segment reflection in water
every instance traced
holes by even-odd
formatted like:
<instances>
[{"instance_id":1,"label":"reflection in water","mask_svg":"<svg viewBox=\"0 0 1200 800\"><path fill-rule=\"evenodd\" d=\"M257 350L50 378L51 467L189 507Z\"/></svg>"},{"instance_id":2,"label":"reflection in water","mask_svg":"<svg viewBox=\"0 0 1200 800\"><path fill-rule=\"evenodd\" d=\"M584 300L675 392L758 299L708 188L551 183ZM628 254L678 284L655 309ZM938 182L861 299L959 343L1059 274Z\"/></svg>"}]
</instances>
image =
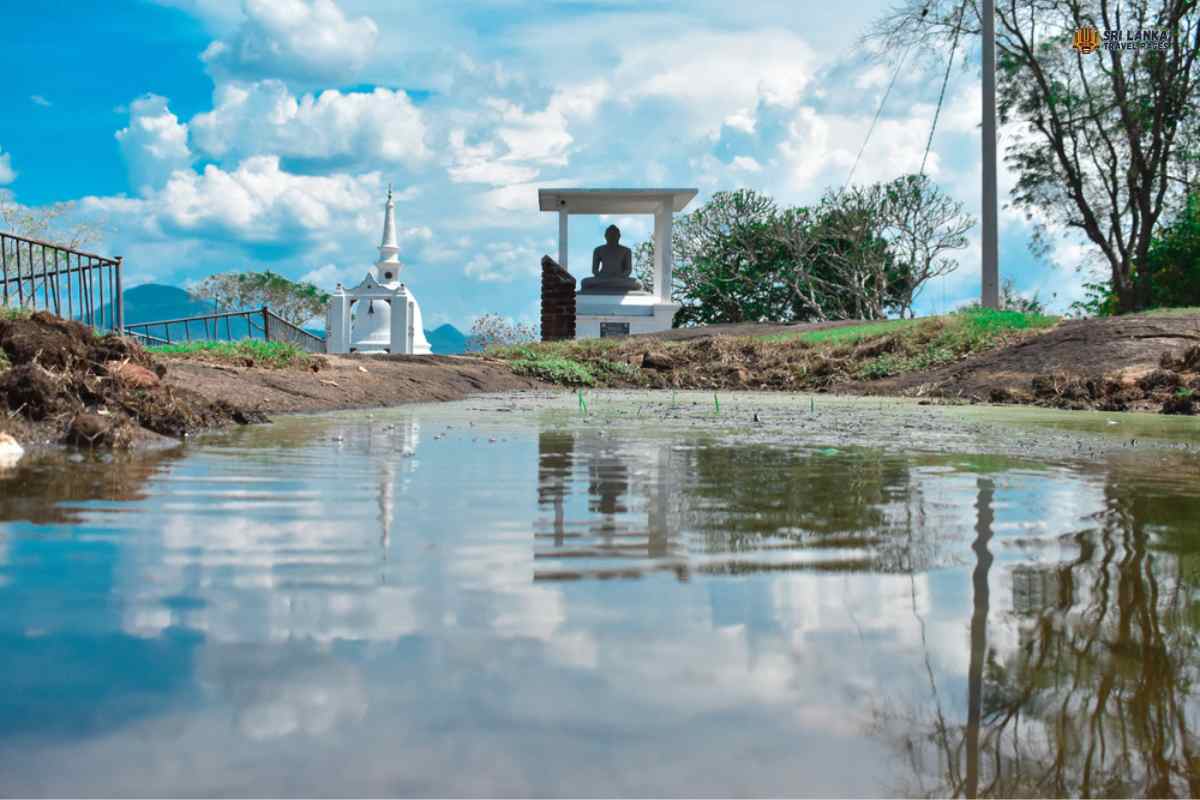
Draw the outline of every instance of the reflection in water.
<instances>
[{"instance_id":1,"label":"reflection in water","mask_svg":"<svg viewBox=\"0 0 1200 800\"><path fill-rule=\"evenodd\" d=\"M1194 463L1152 475L1116 464L1079 471L979 457L812 452L566 428L448 406L385 415L284 420L179 450L105 463L27 463L0 482L0 794L779 795L1196 795L1196 672L1200 546L1193 538L1200 507Z\"/></svg>"},{"instance_id":2,"label":"reflection in water","mask_svg":"<svg viewBox=\"0 0 1200 800\"><path fill-rule=\"evenodd\" d=\"M1095 524L1071 534L1078 547L1078 557L1058 565L1019 565L1012 568L1010 620L1019 633L1014 646L1003 651L986 648L991 489L981 486L976 543L967 720L960 730L938 719L897 734L899 746L907 753L918 783L901 788L904 793L937 796L1200 796L1200 766L1195 728L1197 720L1197 590L1200 576L1186 566L1195 561L1199 543L1187 536L1200 516L1200 503L1195 496L1174 496L1160 505L1147 500L1146 486L1135 479L1128 484L1110 477L1105 488L1105 508L1089 519ZM909 722L927 716L917 708L908 716ZM959 763L965 762L966 775L960 778ZM942 754L929 761L933 748Z\"/></svg>"}]
</instances>

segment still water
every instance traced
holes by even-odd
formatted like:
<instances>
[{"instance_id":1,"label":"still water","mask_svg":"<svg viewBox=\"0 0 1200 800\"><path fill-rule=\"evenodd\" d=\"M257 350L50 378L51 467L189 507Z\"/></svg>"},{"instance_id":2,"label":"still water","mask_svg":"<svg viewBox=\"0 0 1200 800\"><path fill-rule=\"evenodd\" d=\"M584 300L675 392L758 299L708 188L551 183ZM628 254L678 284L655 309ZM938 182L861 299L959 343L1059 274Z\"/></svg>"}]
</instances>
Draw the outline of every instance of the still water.
<instances>
[{"instance_id":1,"label":"still water","mask_svg":"<svg viewBox=\"0 0 1200 800\"><path fill-rule=\"evenodd\" d=\"M1200 483L1194 459L1041 463L995 457L742 444L706 435L634 425L600 425L471 401L374 413L286 419L172 449L108 462L36 456L0 476L0 795L1200 795L1197 691Z\"/></svg>"}]
</instances>

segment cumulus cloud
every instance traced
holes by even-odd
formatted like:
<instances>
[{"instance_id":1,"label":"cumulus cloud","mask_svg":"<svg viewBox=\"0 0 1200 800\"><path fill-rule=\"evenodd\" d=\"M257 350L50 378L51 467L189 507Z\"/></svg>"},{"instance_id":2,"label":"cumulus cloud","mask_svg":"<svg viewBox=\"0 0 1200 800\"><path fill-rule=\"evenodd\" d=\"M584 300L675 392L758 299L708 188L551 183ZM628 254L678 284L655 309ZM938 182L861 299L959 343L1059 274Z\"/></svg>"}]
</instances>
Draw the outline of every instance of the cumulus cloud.
<instances>
[{"instance_id":1,"label":"cumulus cloud","mask_svg":"<svg viewBox=\"0 0 1200 800\"><path fill-rule=\"evenodd\" d=\"M17 173L12 167L10 154L0 149L0 185L10 183L15 180Z\"/></svg>"},{"instance_id":2,"label":"cumulus cloud","mask_svg":"<svg viewBox=\"0 0 1200 800\"><path fill-rule=\"evenodd\" d=\"M157 95L149 94L133 102L130 107L129 124L115 134L135 187L144 194L161 185L173 171L187 167L191 160L187 128L169 109L167 99Z\"/></svg>"},{"instance_id":3,"label":"cumulus cloud","mask_svg":"<svg viewBox=\"0 0 1200 800\"><path fill-rule=\"evenodd\" d=\"M452 181L462 183L485 183L497 186L527 182L538 176L544 167L566 167L574 138L568 130L572 123L590 121L608 93L608 85L602 81L562 88L554 93L543 110L529 111L509 100L494 97L486 99L479 114L472 120L473 128L485 132L482 138L473 141L465 127L457 127L450 131L448 173Z\"/></svg>"},{"instance_id":4,"label":"cumulus cloud","mask_svg":"<svg viewBox=\"0 0 1200 800\"><path fill-rule=\"evenodd\" d=\"M341 173L327 176L299 175L282 170L277 156L264 155L248 158L230 172L210 163L200 174L192 170L176 170L162 187L142 200L88 197L82 202L85 210L106 213L114 217L141 217L159 231L183 235L230 237L249 242L285 242L291 237L309 238L334 230L369 230L367 211L377 205L382 192L382 177L377 173L354 175Z\"/></svg>"},{"instance_id":5,"label":"cumulus cloud","mask_svg":"<svg viewBox=\"0 0 1200 800\"><path fill-rule=\"evenodd\" d=\"M465 269L467 275L482 282L493 283L507 283L523 277L530 277L540 272L540 255L536 243L527 240L520 243L502 240L488 243L485 247L467 262Z\"/></svg>"},{"instance_id":6,"label":"cumulus cloud","mask_svg":"<svg viewBox=\"0 0 1200 800\"><path fill-rule=\"evenodd\" d=\"M195 146L206 154L219 157L265 153L304 158L396 162L414 166L430 157L425 143L426 127L421 112L404 92L379 87L370 92L345 92L327 90L317 94L292 95L281 80L268 80L247 84L233 82L220 84L214 94L214 108L193 118L190 124Z\"/></svg>"},{"instance_id":7,"label":"cumulus cloud","mask_svg":"<svg viewBox=\"0 0 1200 800\"><path fill-rule=\"evenodd\" d=\"M230 37L213 42L201 56L215 74L252 77L273 76L304 82L352 78L372 56L379 30L370 17L348 18L332 0L246 0L244 20Z\"/></svg>"}]
</instances>

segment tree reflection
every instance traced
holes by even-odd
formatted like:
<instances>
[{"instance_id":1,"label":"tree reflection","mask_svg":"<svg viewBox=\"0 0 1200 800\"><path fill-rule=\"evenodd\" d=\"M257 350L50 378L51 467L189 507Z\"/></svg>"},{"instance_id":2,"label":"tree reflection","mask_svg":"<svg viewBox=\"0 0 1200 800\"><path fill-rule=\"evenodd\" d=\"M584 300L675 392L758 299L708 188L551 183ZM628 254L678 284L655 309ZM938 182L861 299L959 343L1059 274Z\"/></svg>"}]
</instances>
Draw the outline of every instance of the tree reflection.
<instances>
[{"instance_id":1,"label":"tree reflection","mask_svg":"<svg viewBox=\"0 0 1200 800\"><path fill-rule=\"evenodd\" d=\"M940 714L917 710L887 722L917 781L902 792L935 796L1197 796L1200 792L1195 726L1196 630L1195 576L1180 565L1197 552L1197 543L1184 535L1200 516L1197 499L1177 496L1161 504L1147 503L1145 488L1114 479L1106 486L1106 509L1095 517L1096 526L1073 535L1080 551L1072 562L1052 567L1023 565L1013 570L1013 622L1019 629L1019 645L1002 658L986 647L989 552L991 490L982 480L979 493L966 721L962 726L948 726ZM937 707L942 699L934 686Z\"/></svg>"}]
</instances>

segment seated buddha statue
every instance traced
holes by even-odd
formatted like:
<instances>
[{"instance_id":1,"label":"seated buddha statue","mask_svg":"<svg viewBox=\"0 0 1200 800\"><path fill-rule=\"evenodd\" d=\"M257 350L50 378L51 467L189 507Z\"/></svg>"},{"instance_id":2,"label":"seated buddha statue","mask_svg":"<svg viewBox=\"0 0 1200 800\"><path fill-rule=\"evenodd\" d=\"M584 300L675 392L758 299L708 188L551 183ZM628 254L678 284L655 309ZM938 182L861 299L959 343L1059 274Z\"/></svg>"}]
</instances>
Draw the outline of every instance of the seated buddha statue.
<instances>
[{"instance_id":1,"label":"seated buddha statue","mask_svg":"<svg viewBox=\"0 0 1200 800\"><path fill-rule=\"evenodd\" d=\"M583 279L580 285L580 294L626 294L644 291L641 283L632 277L632 249L619 244L620 230L614 225L610 225L605 232L606 244L596 247L593 253L592 277Z\"/></svg>"}]
</instances>

